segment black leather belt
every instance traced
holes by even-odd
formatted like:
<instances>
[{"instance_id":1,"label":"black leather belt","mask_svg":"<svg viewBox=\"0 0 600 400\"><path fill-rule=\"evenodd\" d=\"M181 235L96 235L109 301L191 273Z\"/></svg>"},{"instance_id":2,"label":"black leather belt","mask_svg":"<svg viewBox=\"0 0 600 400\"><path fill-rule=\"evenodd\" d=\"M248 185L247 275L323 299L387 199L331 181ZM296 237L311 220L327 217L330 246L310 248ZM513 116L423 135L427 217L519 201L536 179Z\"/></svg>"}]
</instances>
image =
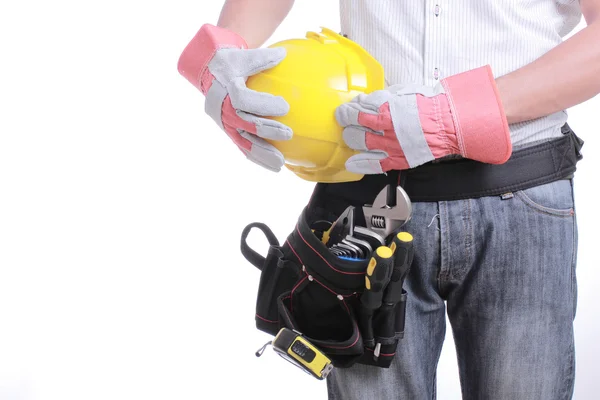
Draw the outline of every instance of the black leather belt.
<instances>
[{"instance_id":1,"label":"black leather belt","mask_svg":"<svg viewBox=\"0 0 600 400\"><path fill-rule=\"evenodd\" d=\"M503 164L497 165L483 163L467 159L446 160L442 162L432 162L409 170L391 172L386 175L369 175L356 182L328 184L320 183L316 185L308 207L318 213L324 212L339 214L349 205L360 207L364 204L372 202L374 198L385 185L392 182L401 184L413 202L444 201L500 195L508 192L522 190L561 179L567 179L575 173L577 162L583 158L580 151L584 143L566 123L562 128L562 137L514 150L509 160Z\"/></svg>"}]
</instances>

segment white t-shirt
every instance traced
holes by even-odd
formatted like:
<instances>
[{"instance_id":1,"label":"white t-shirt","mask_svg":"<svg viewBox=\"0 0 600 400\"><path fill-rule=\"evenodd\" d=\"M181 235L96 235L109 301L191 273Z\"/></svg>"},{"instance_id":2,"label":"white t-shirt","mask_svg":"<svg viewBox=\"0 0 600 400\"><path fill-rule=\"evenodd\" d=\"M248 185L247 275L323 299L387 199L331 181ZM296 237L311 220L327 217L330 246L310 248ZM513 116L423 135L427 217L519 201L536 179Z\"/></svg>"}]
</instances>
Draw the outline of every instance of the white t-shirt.
<instances>
[{"instance_id":1,"label":"white t-shirt","mask_svg":"<svg viewBox=\"0 0 600 400\"><path fill-rule=\"evenodd\" d=\"M498 77L513 71L533 61L562 42L563 38L576 27L582 18L579 0L340 0L341 29L343 34L363 47L384 66L387 84L412 83L433 86L442 78L487 64L491 66L494 75ZM567 120L566 112L562 111L541 119L510 125L512 140L515 147L560 135L560 128Z\"/></svg>"}]
</instances>

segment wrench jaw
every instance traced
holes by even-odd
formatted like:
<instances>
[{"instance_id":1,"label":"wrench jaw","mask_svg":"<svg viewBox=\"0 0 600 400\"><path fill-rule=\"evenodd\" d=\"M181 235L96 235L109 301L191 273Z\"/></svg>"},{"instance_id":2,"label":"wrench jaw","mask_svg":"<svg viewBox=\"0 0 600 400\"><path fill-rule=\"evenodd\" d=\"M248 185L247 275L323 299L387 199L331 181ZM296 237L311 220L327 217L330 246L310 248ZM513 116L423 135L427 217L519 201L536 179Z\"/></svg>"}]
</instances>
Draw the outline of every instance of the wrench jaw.
<instances>
[{"instance_id":1,"label":"wrench jaw","mask_svg":"<svg viewBox=\"0 0 600 400\"><path fill-rule=\"evenodd\" d=\"M409 222L412 216L412 204L410 199L408 195L401 186L396 187L396 197L395 208L397 213L396 215L400 217L399 221L401 221L400 226L399 224L398 229L402 226Z\"/></svg>"},{"instance_id":2,"label":"wrench jaw","mask_svg":"<svg viewBox=\"0 0 600 400\"><path fill-rule=\"evenodd\" d=\"M377 233L386 238L399 229L410 220L412 213L412 204L407 194L400 185L395 190L395 200L388 198L388 185L379 192L372 205L367 205L363 206L363 211L365 218L367 228Z\"/></svg>"}]
</instances>

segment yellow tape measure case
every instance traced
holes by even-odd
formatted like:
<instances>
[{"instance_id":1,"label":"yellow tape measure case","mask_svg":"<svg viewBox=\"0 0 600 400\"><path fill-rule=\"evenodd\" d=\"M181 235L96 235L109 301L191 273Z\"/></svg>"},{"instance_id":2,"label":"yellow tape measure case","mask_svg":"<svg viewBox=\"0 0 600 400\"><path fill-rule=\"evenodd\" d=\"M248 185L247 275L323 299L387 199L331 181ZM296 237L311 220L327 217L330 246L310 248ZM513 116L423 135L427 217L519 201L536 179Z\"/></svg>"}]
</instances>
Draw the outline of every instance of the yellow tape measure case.
<instances>
[{"instance_id":1,"label":"yellow tape measure case","mask_svg":"<svg viewBox=\"0 0 600 400\"><path fill-rule=\"evenodd\" d=\"M333 365L328 357L298 333L292 330L286 328L282 328L274 339L272 345L275 351L281 356L306 372L321 380L326 378L333 368Z\"/></svg>"}]
</instances>

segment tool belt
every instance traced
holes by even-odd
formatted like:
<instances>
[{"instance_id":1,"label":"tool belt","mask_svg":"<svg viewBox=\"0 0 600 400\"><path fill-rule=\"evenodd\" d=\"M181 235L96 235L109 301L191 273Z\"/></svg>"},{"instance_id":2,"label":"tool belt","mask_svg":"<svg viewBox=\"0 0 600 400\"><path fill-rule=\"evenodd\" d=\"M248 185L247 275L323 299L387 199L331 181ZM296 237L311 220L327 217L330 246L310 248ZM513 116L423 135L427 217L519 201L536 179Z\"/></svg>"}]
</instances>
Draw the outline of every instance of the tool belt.
<instances>
[{"instance_id":1,"label":"tool belt","mask_svg":"<svg viewBox=\"0 0 600 400\"><path fill-rule=\"evenodd\" d=\"M348 260L334 255L323 241L323 235L331 225L349 206L359 207L371 203L380 190L391 183L402 186L412 201L440 201L502 194L570 177L575 171L576 163L582 158L580 151L583 143L566 124L560 138L515 151L509 161L501 165L484 164L464 159L429 164L406 171L367 176L358 182L330 184L317 184L309 203L302 211L293 230L282 245L267 225L260 223L249 224L242 233L241 250L246 259L261 271L256 302L256 328L273 336L283 327L299 332L328 356L336 367L349 367L356 363L388 368L394 358L396 347L404 334L406 304L410 299L402 287L404 277L394 293L375 310L366 309L360 300L365 288L365 275L371 260ZM262 230L270 244L265 258L249 247L246 240L253 227ZM358 213L356 223L365 226L364 214Z\"/></svg>"}]
</instances>

